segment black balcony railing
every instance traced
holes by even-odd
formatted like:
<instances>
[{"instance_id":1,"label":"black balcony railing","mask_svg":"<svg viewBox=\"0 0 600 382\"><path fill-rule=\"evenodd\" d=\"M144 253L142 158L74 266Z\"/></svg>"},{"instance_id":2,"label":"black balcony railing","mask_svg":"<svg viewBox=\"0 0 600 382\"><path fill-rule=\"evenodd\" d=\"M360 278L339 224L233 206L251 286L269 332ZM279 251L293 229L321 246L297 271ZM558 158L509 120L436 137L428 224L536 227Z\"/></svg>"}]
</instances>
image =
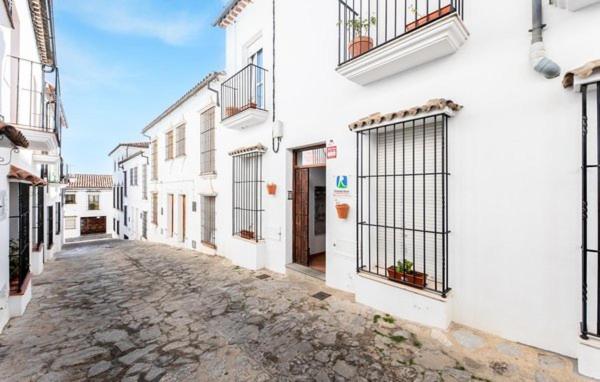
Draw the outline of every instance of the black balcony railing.
<instances>
[{"instance_id":1,"label":"black balcony railing","mask_svg":"<svg viewBox=\"0 0 600 382\"><path fill-rule=\"evenodd\" d=\"M583 85L581 89L582 95L582 238L582 264L582 305L581 337L587 339L592 336L600 339L600 249L596 246L600 245L600 224L598 220L600 216L600 82L590 85ZM588 141L588 133L593 133L594 139ZM595 156L595 164L587 161Z\"/></svg>"},{"instance_id":2,"label":"black balcony railing","mask_svg":"<svg viewBox=\"0 0 600 382\"><path fill-rule=\"evenodd\" d=\"M340 65L364 54L371 50L425 26L450 14L458 14L462 19L464 0L338 0L338 30L339 40L338 44L339 58L338 64Z\"/></svg>"},{"instance_id":3,"label":"black balcony railing","mask_svg":"<svg viewBox=\"0 0 600 382\"><path fill-rule=\"evenodd\" d=\"M265 89L266 74L267 70L254 64L250 64L228 79L221 85L222 106L221 104L222 120L224 120L249 109L266 110Z\"/></svg>"},{"instance_id":4,"label":"black balcony railing","mask_svg":"<svg viewBox=\"0 0 600 382\"><path fill-rule=\"evenodd\" d=\"M9 254L9 267L10 287L11 293L22 293L25 286L25 281L29 272L29 264L30 236L29 232L30 206L30 184L19 183L14 186L18 188L18 199L17 197L18 206L16 210L16 214L10 216L10 233L11 231Z\"/></svg>"}]
</instances>

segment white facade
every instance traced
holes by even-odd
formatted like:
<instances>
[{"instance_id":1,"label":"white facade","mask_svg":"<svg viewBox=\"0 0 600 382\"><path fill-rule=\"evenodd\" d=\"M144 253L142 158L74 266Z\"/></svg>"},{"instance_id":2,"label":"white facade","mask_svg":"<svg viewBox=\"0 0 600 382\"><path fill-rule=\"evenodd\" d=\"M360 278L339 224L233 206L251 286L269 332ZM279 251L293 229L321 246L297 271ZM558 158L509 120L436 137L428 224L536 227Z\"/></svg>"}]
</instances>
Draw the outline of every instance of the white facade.
<instances>
[{"instance_id":1,"label":"white facade","mask_svg":"<svg viewBox=\"0 0 600 382\"><path fill-rule=\"evenodd\" d=\"M42 272L45 262L52 259L55 253L61 250L63 238L62 219L62 191L64 187L60 146L61 128L66 127L62 113L59 84L55 83L56 64L54 57L55 52L47 49L53 45L53 20L42 17L42 10L47 11L51 4L45 1L38 2L39 7L31 7L28 1L9 2L13 6L8 10L6 1L0 7L0 113L4 125L9 125L21 134L25 141L13 142L8 133L0 134L0 332L10 317L22 315L32 295L32 277ZM16 266L20 258L28 259L22 265ZM43 65L49 73L44 78L42 71ZM20 184L31 185L20 190ZM19 203L19 191L23 197Z\"/></svg>"},{"instance_id":2,"label":"white facade","mask_svg":"<svg viewBox=\"0 0 600 382\"><path fill-rule=\"evenodd\" d=\"M112 225L113 221L113 192L112 187L89 187L89 185L77 184L76 182L72 182L65 191L64 204L64 236L65 240L83 237L93 234L102 234L113 235ZM109 177L112 185L112 176L98 175L88 175L86 176L94 178L101 177ZM79 174L70 174L70 179L78 179Z\"/></svg>"},{"instance_id":3,"label":"white facade","mask_svg":"<svg viewBox=\"0 0 600 382\"><path fill-rule=\"evenodd\" d=\"M147 238L147 229L148 219L147 215L148 211L148 200L149 196L148 192L149 160L147 149L140 149L137 154L131 155L120 162L120 167L123 172L128 174L127 177L128 186L127 194L124 198L124 210L127 209L127 219L125 220L125 212L123 212L123 219L121 223L122 232L121 235L126 236L131 240L141 240Z\"/></svg>"},{"instance_id":4,"label":"white facade","mask_svg":"<svg viewBox=\"0 0 600 382\"><path fill-rule=\"evenodd\" d=\"M266 98L268 117L254 126L221 129L218 161L220 165L218 211L231 210L231 160L226 153L239 147L261 144L269 148L263 156L263 181L275 183L279 187L276 196L262 196L264 240L257 244L231 237L232 214L217 214L217 243L220 253L242 264L258 265L281 273L292 260L293 201L287 200L287 190L293 190L293 149L318 144L335 145L338 157L327 161L326 285L355 293L359 301L387 310L375 294L385 294L408 308L395 314L441 327L455 322L577 358L581 316L580 145L581 98L562 89L560 79L546 80L529 65L531 2L510 2L510 11L500 12L492 3L465 1L464 12L464 40L441 58L410 68L410 59L419 62L438 55L404 38L401 42L415 47L415 55L389 44L390 53L407 61L376 81L361 85L347 78L350 69L338 66L338 2L309 1L277 4L274 28L272 1L256 0L227 22L227 74L232 74L243 68L259 44L264 53L263 67L267 69ZM449 237L448 268L450 292L445 300L388 283L381 287L357 274L357 151L356 134L349 131L348 124L377 112L386 113L409 108L443 96L465 106L448 121L448 163L450 175L448 193ZM573 68L600 56L596 36L600 35L600 6L595 5L574 13L544 5L548 54L564 68ZM283 140L278 154L271 149L273 120L283 122ZM356 73L380 70L367 54L352 70ZM335 177L349 176L349 198L335 192ZM350 205L350 214L347 220L337 219L335 205L342 202ZM310 19L311 28L298 28L298 19ZM439 38L452 38L452 30L442 30ZM425 39L426 27L413 34ZM590 293L592 312L597 297ZM272 103L274 73L276 99ZM597 280L588 280L593 290ZM277 46L273 50L273 29Z\"/></svg>"},{"instance_id":5,"label":"white facade","mask_svg":"<svg viewBox=\"0 0 600 382\"><path fill-rule=\"evenodd\" d=\"M215 252L214 221L214 200L219 198L218 179L215 161L215 148L218 156L221 148L219 139L215 142L216 125L220 115L217 94L212 90L220 87L220 73L211 73L146 127L142 133L150 139L149 193L148 216L148 240L196 250L211 254Z\"/></svg>"}]
</instances>

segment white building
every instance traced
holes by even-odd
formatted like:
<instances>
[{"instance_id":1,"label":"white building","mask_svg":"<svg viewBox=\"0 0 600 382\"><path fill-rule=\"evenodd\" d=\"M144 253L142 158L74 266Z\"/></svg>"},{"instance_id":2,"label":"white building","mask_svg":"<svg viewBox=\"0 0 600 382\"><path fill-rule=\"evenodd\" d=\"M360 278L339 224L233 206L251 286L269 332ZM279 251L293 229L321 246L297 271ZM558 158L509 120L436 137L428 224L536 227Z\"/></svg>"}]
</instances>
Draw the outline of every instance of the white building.
<instances>
[{"instance_id":1,"label":"white building","mask_svg":"<svg viewBox=\"0 0 600 382\"><path fill-rule=\"evenodd\" d=\"M112 230L117 238L124 239L135 239L142 236L143 218L140 217L145 209L146 200L144 198L144 170L147 174L147 157L146 152L149 146L149 142L132 142L130 143L120 143L108 154L113 163L113 211Z\"/></svg>"},{"instance_id":2,"label":"white building","mask_svg":"<svg viewBox=\"0 0 600 382\"><path fill-rule=\"evenodd\" d=\"M4 1L0 6L0 118L0 206L0 332L10 317L22 315L32 295L32 276L42 272L45 261L52 259L55 253L61 249L63 231L62 190L65 186L61 153L61 131L66 125L61 103L58 70L56 61L51 1L45 0Z\"/></svg>"},{"instance_id":3,"label":"white building","mask_svg":"<svg viewBox=\"0 0 600 382\"><path fill-rule=\"evenodd\" d=\"M64 237L67 242L71 239L86 237L93 235L112 235L113 197L112 181L113 181L112 175L82 174L69 174L69 182L64 195Z\"/></svg>"},{"instance_id":4,"label":"white building","mask_svg":"<svg viewBox=\"0 0 600 382\"><path fill-rule=\"evenodd\" d=\"M541 41L542 19L537 17L532 28L532 1L512 1L500 10L495 2L406 0L386 8L384 0L287 2L233 0L216 22L226 30L226 75L221 88L222 121L218 130L217 173L217 251L242 266L285 272L289 263L326 265L326 285L354 293L357 301L410 320L445 329L453 321L513 340L578 358L581 373L600 378L600 331L597 236L596 171L589 171L588 235L583 258L581 223L582 96L562 88L557 64L570 69L600 57L600 5L596 4L573 12L533 0L535 14L545 18L547 53ZM596 85L588 85L589 166L597 163L595 141L598 125ZM576 81L597 81L598 62L574 76ZM568 9L579 8L583 1L560 2ZM274 195L267 195L267 184L277 187ZM310 20L309 27L299 27L298 20Z\"/></svg>"},{"instance_id":5,"label":"white building","mask_svg":"<svg viewBox=\"0 0 600 382\"><path fill-rule=\"evenodd\" d=\"M218 193L215 155L220 144L215 139L216 125L220 114L218 92L222 73L213 72L208 75L143 129L142 133L150 139L150 175L149 192L150 204L147 211L149 215L148 240L201 251L207 253L215 253L216 246L215 235L215 202Z\"/></svg>"}]
</instances>

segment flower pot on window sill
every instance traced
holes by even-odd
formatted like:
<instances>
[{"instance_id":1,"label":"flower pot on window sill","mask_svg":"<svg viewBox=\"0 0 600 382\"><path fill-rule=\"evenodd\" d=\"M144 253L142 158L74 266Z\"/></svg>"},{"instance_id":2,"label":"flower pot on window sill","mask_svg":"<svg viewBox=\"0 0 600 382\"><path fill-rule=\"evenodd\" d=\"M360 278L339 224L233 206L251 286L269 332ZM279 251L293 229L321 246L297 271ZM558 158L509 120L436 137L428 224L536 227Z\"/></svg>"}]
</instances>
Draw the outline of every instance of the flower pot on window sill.
<instances>
[{"instance_id":1,"label":"flower pot on window sill","mask_svg":"<svg viewBox=\"0 0 600 382\"><path fill-rule=\"evenodd\" d=\"M406 25L406 32L408 32L434 21L446 15L451 13L454 9L452 5L448 5L436 11L430 13L426 16L420 18Z\"/></svg>"},{"instance_id":2,"label":"flower pot on window sill","mask_svg":"<svg viewBox=\"0 0 600 382\"><path fill-rule=\"evenodd\" d=\"M344 203L340 204L337 204L336 207L338 218L342 219L346 219L348 218L350 206L348 204Z\"/></svg>"},{"instance_id":3,"label":"flower pot on window sill","mask_svg":"<svg viewBox=\"0 0 600 382\"><path fill-rule=\"evenodd\" d=\"M269 183L268 185L267 183L267 189L268 195L275 195L276 193L277 185L273 183Z\"/></svg>"},{"instance_id":4,"label":"flower pot on window sill","mask_svg":"<svg viewBox=\"0 0 600 382\"><path fill-rule=\"evenodd\" d=\"M240 233L240 237L245 238L243 239L254 240L255 238L255 234L253 231L245 230L241 230Z\"/></svg>"},{"instance_id":5,"label":"flower pot on window sill","mask_svg":"<svg viewBox=\"0 0 600 382\"><path fill-rule=\"evenodd\" d=\"M225 113L226 117L230 117L235 115L239 113L240 112L240 108L233 106L229 106L225 108Z\"/></svg>"},{"instance_id":6,"label":"flower pot on window sill","mask_svg":"<svg viewBox=\"0 0 600 382\"><path fill-rule=\"evenodd\" d=\"M359 56L362 54L367 52L373 48L373 39L367 36L358 36L348 44L348 49L349 57L352 58Z\"/></svg>"},{"instance_id":7,"label":"flower pot on window sill","mask_svg":"<svg viewBox=\"0 0 600 382\"><path fill-rule=\"evenodd\" d=\"M404 273L405 272L397 272L396 267L391 265L387 270L388 279L392 281L404 284L421 289L425 288L426 284L426 275L423 273L412 271Z\"/></svg>"}]
</instances>

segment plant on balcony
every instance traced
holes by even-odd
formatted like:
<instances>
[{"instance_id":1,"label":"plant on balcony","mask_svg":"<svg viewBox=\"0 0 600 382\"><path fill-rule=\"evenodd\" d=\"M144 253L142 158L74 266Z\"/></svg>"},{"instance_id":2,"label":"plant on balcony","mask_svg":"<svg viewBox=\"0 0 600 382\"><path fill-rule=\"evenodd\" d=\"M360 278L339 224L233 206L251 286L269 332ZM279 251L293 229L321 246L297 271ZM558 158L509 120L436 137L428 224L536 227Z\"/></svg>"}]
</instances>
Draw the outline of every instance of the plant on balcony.
<instances>
[{"instance_id":1,"label":"plant on balcony","mask_svg":"<svg viewBox=\"0 0 600 382\"><path fill-rule=\"evenodd\" d=\"M407 260L398 260L397 265L388 267L387 271L388 275L388 279L392 281L402 283L422 289L426 286L426 275L423 273L417 272L413 270L414 265L411 261Z\"/></svg>"},{"instance_id":2,"label":"plant on balcony","mask_svg":"<svg viewBox=\"0 0 600 382\"><path fill-rule=\"evenodd\" d=\"M355 37L349 42L348 49L349 58L354 58L368 51L373 48L373 39L369 35L370 28L377 25L377 18L373 16L362 19L355 19L349 20L344 23L346 28L349 32L350 36Z\"/></svg>"},{"instance_id":3,"label":"plant on balcony","mask_svg":"<svg viewBox=\"0 0 600 382\"><path fill-rule=\"evenodd\" d=\"M454 9L452 5L448 5L441 8L424 16L418 13L414 5L409 8L410 12L416 15L416 20L411 22L406 25L406 32L408 32L427 24L440 18L446 15L451 13Z\"/></svg>"}]
</instances>

